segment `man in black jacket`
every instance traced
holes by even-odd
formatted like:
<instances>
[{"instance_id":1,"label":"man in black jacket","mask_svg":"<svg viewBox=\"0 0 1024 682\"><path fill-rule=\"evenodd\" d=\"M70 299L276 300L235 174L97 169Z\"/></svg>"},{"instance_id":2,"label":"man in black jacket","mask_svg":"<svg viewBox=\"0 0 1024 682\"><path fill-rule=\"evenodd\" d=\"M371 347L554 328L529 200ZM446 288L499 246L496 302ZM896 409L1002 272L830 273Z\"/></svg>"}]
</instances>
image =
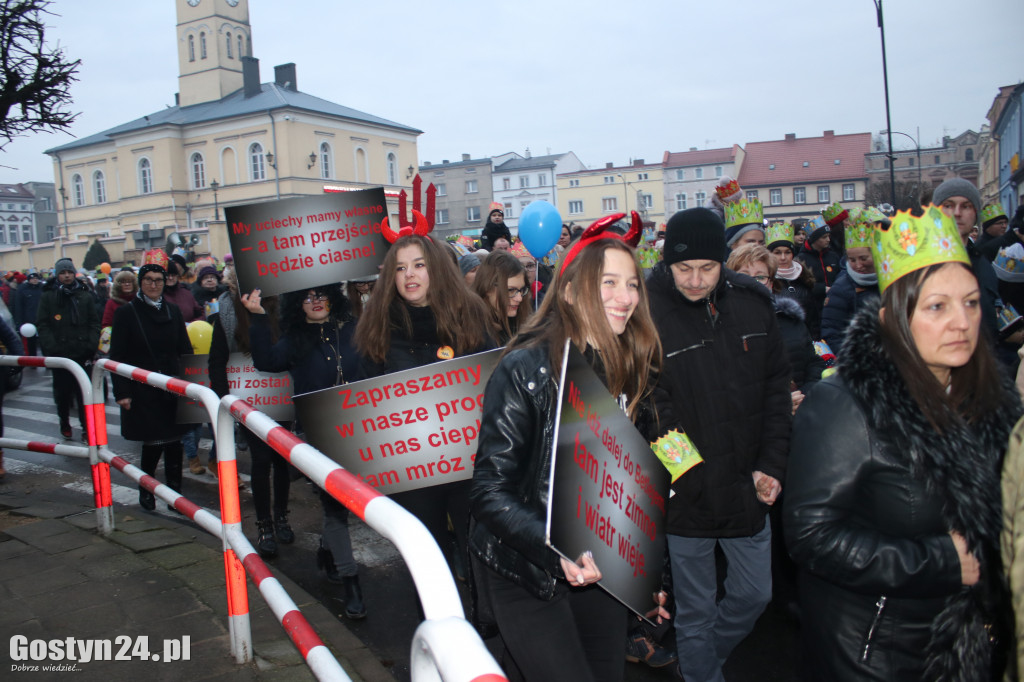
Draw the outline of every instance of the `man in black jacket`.
<instances>
[{"instance_id":1,"label":"man in black jacket","mask_svg":"<svg viewBox=\"0 0 1024 682\"><path fill-rule=\"evenodd\" d=\"M734 648L749 632L771 597L771 534L766 512L780 494L788 450L791 408L788 360L768 291L754 280L723 267L726 248L723 221L709 209L695 208L676 213L667 224L663 262L654 268L648 281L652 313L666 354L655 395L661 429L686 431L705 461L674 482L666 522L676 605L675 624L681 673L688 682L723 681L722 666ZM728 562L724 599L717 600L715 545L721 548Z\"/></svg>"}]
</instances>

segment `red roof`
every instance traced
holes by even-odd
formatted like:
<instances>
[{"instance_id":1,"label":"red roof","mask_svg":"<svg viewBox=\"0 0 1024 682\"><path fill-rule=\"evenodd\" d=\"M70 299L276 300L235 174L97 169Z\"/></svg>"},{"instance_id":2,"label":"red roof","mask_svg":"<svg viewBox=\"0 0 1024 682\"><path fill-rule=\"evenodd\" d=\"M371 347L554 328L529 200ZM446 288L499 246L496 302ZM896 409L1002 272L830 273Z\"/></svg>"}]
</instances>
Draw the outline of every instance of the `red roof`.
<instances>
[{"instance_id":1,"label":"red roof","mask_svg":"<svg viewBox=\"0 0 1024 682\"><path fill-rule=\"evenodd\" d=\"M742 188L809 182L821 182L863 178L867 177L865 155L871 151L871 133L836 135L831 131L825 131L824 137L798 138L790 134L783 140L748 143L745 147L745 154L738 180Z\"/></svg>"},{"instance_id":2,"label":"red roof","mask_svg":"<svg viewBox=\"0 0 1024 682\"><path fill-rule=\"evenodd\" d=\"M693 150L685 152L665 152L662 165L667 168L722 163L730 163L734 161L738 145L732 147L706 150Z\"/></svg>"}]
</instances>

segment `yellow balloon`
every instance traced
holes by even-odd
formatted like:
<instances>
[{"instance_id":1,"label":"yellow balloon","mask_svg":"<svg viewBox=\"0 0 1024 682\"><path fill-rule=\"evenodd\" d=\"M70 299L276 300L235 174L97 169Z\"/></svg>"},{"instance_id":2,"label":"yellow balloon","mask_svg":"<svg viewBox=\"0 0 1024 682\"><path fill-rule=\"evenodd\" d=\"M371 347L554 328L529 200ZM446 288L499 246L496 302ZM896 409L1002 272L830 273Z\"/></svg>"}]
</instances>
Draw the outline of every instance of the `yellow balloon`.
<instances>
[{"instance_id":1,"label":"yellow balloon","mask_svg":"<svg viewBox=\"0 0 1024 682\"><path fill-rule=\"evenodd\" d=\"M212 335L213 327L208 322L197 320L187 324L187 331L195 354L209 354L212 340Z\"/></svg>"}]
</instances>

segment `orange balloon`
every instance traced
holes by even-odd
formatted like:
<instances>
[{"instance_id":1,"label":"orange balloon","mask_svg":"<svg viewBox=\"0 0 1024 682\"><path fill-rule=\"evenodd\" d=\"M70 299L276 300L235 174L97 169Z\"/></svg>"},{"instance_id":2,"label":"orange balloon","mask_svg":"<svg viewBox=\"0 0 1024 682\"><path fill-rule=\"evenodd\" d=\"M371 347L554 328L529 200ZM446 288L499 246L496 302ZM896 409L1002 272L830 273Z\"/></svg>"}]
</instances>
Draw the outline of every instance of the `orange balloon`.
<instances>
[{"instance_id":1,"label":"orange balloon","mask_svg":"<svg viewBox=\"0 0 1024 682\"><path fill-rule=\"evenodd\" d=\"M111 265L108 263L103 262L105 263L100 264L99 269L102 273L106 274L110 274L111 270Z\"/></svg>"}]
</instances>

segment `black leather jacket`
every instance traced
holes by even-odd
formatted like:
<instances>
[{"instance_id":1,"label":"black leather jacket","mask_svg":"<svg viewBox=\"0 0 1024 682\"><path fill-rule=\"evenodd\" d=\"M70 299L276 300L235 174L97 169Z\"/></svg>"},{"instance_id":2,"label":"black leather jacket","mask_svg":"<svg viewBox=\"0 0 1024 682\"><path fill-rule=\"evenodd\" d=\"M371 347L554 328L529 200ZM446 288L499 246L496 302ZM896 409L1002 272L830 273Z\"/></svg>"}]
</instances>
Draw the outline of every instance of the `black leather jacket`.
<instances>
[{"instance_id":1,"label":"black leather jacket","mask_svg":"<svg viewBox=\"0 0 1024 682\"><path fill-rule=\"evenodd\" d=\"M540 599L551 599L555 592L556 580L564 577L557 554L545 544L545 530L557 394L557 377L551 367L547 347L531 347L510 351L499 363L486 387L481 429L470 498L473 521L470 532L470 549L479 560L503 577L522 586Z\"/></svg>"}]
</instances>

